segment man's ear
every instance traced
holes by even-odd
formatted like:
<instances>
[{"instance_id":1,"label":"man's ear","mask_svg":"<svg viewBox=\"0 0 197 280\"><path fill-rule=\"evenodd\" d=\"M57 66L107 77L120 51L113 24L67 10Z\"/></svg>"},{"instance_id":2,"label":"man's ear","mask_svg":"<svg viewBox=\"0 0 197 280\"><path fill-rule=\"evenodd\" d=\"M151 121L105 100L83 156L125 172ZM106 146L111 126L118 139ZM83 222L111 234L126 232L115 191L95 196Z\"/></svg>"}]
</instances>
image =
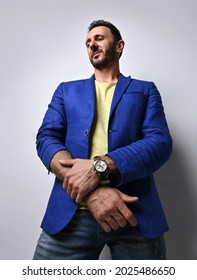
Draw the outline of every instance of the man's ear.
<instances>
[{"instance_id":1,"label":"man's ear","mask_svg":"<svg viewBox=\"0 0 197 280\"><path fill-rule=\"evenodd\" d=\"M120 56L121 53L122 55L123 48L124 50L125 42L123 40L119 40L117 44L117 45L116 49Z\"/></svg>"}]
</instances>

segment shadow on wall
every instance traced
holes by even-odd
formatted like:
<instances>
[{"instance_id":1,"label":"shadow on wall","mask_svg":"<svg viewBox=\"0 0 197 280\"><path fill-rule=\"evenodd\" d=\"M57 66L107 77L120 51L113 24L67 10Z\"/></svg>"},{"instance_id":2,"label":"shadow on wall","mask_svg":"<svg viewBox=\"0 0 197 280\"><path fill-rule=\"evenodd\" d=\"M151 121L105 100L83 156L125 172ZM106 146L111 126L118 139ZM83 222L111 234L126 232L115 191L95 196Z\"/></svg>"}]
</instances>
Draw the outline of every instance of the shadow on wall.
<instances>
[{"instance_id":1,"label":"shadow on wall","mask_svg":"<svg viewBox=\"0 0 197 280\"><path fill-rule=\"evenodd\" d=\"M183 155L182 156L181 152L174 147L173 153L169 162L162 167L155 175L155 177L160 195L167 217L170 229L166 236L167 258L173 260L188 260L197 259L197 254L195 249L196 239L196 218L194 201L192 197L192 184L190 176L187 173L187 166L185 166Z\"/></svg>"}]
</instances>

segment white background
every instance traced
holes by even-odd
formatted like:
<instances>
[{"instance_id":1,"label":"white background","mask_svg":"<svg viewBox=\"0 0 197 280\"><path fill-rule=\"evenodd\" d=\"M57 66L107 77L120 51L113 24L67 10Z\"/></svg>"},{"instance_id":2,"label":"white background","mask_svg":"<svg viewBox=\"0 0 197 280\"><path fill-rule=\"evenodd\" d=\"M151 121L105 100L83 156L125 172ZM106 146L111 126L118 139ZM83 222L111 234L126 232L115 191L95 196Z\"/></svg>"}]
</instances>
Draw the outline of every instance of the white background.
<instances>
[{"instance_id":1,"label":"white background","mask_svg":"<svg viewBox=\"0 0 197 280\"><path fill-rule=\"evenodd\" d=\"M126 43L125 49L121 61L121 71L125 76L130 75L136 78L154 81L161 93L169 125L174 142L174 151L170 160L156 175L160 194L169 222L170 230L166 235L167 250L169 259L197 259L197 171L196 142L197 138L196 123L197 116L196 109L197 98L196 91L196 73L197 27L196 11L197 5L195 0L133 0L111 1L101 0L97 1L83 0L79 1L55 0L0 0L0 147L1 163L0 174L1 178L0 193L0 259L31 259L40 230L39 226L46 206L53 182L53 175L48 176L46 170L37 156L35 148L35 137L53 93L59 83L63 81L91 77L93 70L86 55L85 40L88 25L95 19L104 19L112 22L119 28ZM108 250L103 251L101 258L108 259Z\"/></svg>"}]
</instances>

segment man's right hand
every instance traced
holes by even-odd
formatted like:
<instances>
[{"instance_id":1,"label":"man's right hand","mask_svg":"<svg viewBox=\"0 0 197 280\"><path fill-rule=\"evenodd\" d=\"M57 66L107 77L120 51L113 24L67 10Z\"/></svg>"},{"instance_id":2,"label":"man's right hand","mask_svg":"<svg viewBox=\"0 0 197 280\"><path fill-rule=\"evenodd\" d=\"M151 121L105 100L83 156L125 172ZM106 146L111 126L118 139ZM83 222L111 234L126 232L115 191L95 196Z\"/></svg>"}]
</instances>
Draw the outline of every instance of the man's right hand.
<instances>
[{"instance_id":1,"label":"man's right hand","mask_svg":"<svg viewBox=\"0 0 197 280\"><path fill-rule=\"evenodd\" d=\"M109 187L99 187L85 197L84 201L87 205L89 210L105 232L110 232L111 230L115 230L120 227L124 227L128 223L133 226L137 226L137 222L131 210L127 207L125 203L134 203L138 201L138 198L136 197L129 196L123 193L116 189Z\"/></svg>"}]
</instances>

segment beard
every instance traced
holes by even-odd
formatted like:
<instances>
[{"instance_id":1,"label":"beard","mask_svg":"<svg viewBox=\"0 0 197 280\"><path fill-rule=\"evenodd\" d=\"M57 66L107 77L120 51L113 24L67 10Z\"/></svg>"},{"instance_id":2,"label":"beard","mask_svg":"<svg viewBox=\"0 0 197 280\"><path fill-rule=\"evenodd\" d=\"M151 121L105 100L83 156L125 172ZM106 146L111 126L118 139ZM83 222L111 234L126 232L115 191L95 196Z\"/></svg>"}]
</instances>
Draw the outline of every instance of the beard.
<instances>
[{"instance_id":1,"label":"beard","mask_svg":"<svg viewBox=\"0 0 197 280\"><path fill-rule=\"evenodd\" d=\"M102 50L101 53L102 57L101 58L99 57L96 59L95 59L91 57L90 59L91 63L95 69L101 70L106 68L114 62L117 56L116 51L116 45L114 42L112 45L107 48L104 52ZM99 51L99 49L95 48L94 52L97 51Z\"/></svg>"}]
</instances>

